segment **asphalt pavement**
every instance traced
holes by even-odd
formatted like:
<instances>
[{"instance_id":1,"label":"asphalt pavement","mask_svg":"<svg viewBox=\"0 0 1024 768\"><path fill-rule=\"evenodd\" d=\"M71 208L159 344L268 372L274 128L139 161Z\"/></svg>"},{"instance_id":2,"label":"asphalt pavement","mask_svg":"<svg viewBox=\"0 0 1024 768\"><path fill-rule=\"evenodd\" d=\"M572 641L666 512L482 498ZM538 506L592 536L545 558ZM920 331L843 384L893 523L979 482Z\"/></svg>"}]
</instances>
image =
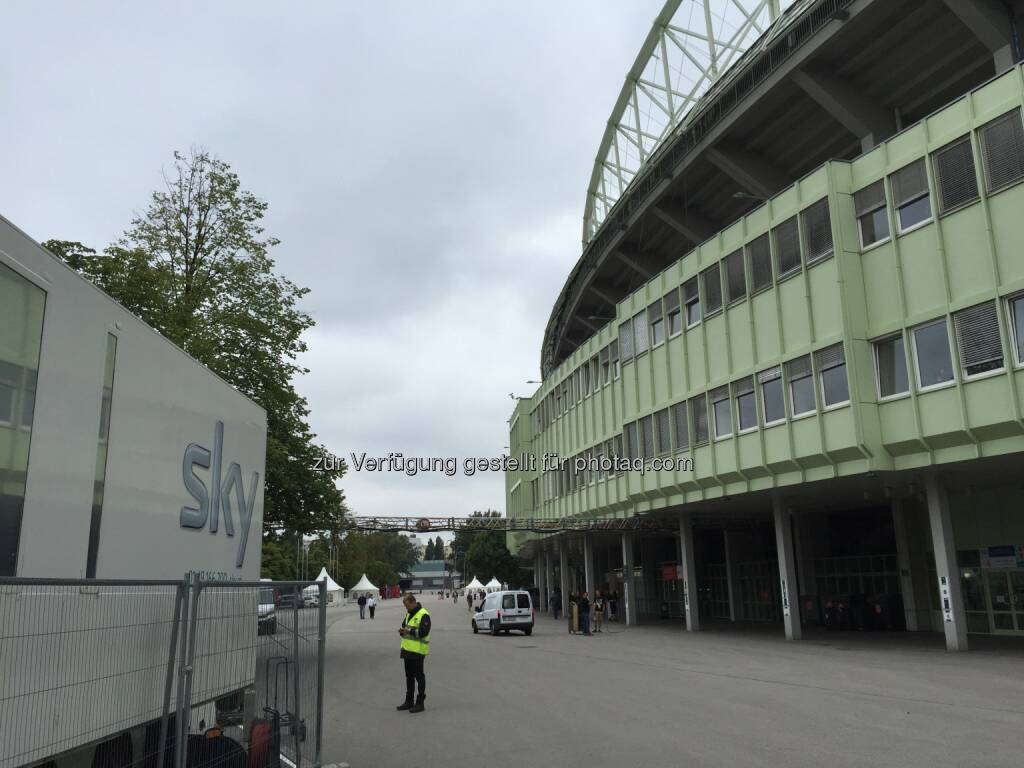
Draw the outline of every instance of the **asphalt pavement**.
<instances>
[{"instance_id":1,"label":"asphalt pavement","mask_svg":"<svg viewBox=\"0 0 1024 768\"><path fill-rule=\"evenodd\" d=\"M398 599L380 604L375 620L360 621L354 607L337 608L328 631L325 697L325 760L349 762L353 768L466 768L470 766L600 768L607 766L858 766L1019 766L1024 758L1024 642L961 654L946 653L936 635L836 635L798 643L786 642L777 631L711 631L689 634L674 626L612 627L613 631L589 637L568 635L565 624L541 616L532 636L472 634L464 599L456 606L433 595L421 598L433 621L425 713L396 712L405 695L397 629L404 611Z\"/></svg>"}]
</instances>

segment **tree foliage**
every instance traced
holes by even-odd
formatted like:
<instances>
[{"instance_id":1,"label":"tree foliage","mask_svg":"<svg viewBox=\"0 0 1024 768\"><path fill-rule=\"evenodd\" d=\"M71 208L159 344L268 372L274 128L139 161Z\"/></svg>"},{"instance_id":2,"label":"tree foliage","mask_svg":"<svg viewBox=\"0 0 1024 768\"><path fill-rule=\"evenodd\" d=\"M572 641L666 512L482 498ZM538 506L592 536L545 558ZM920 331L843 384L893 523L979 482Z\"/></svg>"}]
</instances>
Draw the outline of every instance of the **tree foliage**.
<instances>
[{"instance_id":1,"label":"tree foliage","mask_svg":"<svg viewBox=\"0 0 1024 768\"><path fill-rule=\"evenodd\" d=\"M499 531L458 531L455 536L452 546L453 551L465 553L464 573L467 580L475 576L485 582L493 576L503 583L507 583L511 586L518 586L524 584L524 576L517 560L509 551L506 544L506 533ZM501 513L494 510L474 511L470 517L502 517Z\"/></svg>"},{"instance_id":2,"label":"tree foliage","mask_svg":"<svg viewBox=\"0 0 1024 768\"><path fill-rule=\"evenodd\" d=\"M307 347L301 336L314 322L297 304L308 291L276 273L270 251L280 241L265 234L262 223L268 204L242 188L238 177L227 163L203 151L175 153L173 167L164 177L164 189L154 192L144 213L135 217L122 237L101 254L77 241L49 240L45 246L176 344L262 406L267 412L268 427L264 505L264 529L307 532L340 529L345 510L343 498L331 475L312 470L317 457L324 455L308 425L308 402L295 391L293 378L308 371L296 362Z\"/></svg>"}]
</instances>

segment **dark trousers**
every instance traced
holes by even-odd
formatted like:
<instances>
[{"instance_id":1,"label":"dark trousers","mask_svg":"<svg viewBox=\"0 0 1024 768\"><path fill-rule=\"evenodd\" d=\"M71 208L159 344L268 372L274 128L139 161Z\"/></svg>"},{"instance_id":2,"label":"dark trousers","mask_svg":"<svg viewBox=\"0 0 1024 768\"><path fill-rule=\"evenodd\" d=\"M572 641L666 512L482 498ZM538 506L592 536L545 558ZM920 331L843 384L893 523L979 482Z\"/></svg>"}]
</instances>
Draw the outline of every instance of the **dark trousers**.
<instances>
[{"instance_id":1,"label":"dark trousers","mask_svg":"<svg viewBox=\"0 0 1024 768\"><path fill-rule=\"evenodd\" d=\"M364 619L365 617L365 605L359 605L359 609L360 619Z\"/></svg>"},{"instance_id":2,"label":"dark trousers","mask_svg":"<svg viewBox=\"0 0 1024 768\"><path fill-rule=\"evenodd\" d=\"M406 678L406 701L412 702L416 685L418 685L419 692L417 698L418 701L422 701L425 697L425 677L424 666L425 656L417 653L407 652L403 658Z\"/></svg>"},{"instance_id":3,"label":"dark trousers","mask_svg":"<svg viewBox=\"0 0 1024 768\"><path fill-rule=\"evenodd\" d=\"M370 614L370 618L372 619L374 618L375 610L376 606L368 606Z\"/></svg>"},{"instance_id":4,"label":"dark trousers","mask_svg":"<svg viewBox=\"0 0 1024 768\"><path fill-rule=\"evenodd\" d=\"M579 617L579 627L580 631L584 634L590 634L590 619L589 612L580 612Z\"/></svg>"}]
</instances>

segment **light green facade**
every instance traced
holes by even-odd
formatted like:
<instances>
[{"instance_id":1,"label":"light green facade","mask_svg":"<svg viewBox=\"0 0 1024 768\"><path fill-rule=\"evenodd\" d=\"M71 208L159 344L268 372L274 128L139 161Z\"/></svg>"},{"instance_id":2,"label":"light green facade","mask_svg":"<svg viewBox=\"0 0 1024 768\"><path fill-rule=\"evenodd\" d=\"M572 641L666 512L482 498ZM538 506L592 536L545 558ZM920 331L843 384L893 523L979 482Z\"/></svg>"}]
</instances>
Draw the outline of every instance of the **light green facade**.
<instances>
[{"instance_id":1,"label":"light green facade","mask_svg":"<svg viewBox=\"0 0 1024 768\"><path fill-rule=\"evenodd\" d=\"M788 395L785 421L765 427L761 388L757 386L758 426L736 435L736 399L731 397L733 436L715 439L713 424L707 444L674 452L692 458L694 471L625 472L587 482L571 490L551 494L541 473L509 472L507 505L509 517L625 516L804 483L876 472L908 470L1024 451L1024 376L1016 352L1007 300L1024 289L1024 187L1018 181L990 193L978 128L1022 106L1024 79L1018 66L853 161L827 163L681 258L616 306L614 319L574 351L529 399L519 402L510 421L510 454L575 456L622 435L625 424L841 342L845 357L850 402L834 407L824 407L819 369L815 369L816 408L811 414L793 417ZM618 338L619 326L679 286L822 199L828 199L833 253L809 264L806 226L799 226L803 256L800 270L751 295L749 262L745 260L748 296L622 364L617 379L572 399L572 406L539 429L536 408L572 374ZM890 232L898 232L891 174L925 157L932 215L927 222L866 249L861 247L853 193L884 178ZM960 350L953 316L960 310L995 300L1005 364L999 370L968 377L959 362ZM970 136L978 198L941 215L934 152L965 136ZM954 376L950 383L927 388L916 385L912 328L937 319L945 320ZM911 387L906 395L879 398L873 340L903 332Z\"/></svg>"}]
</instances>

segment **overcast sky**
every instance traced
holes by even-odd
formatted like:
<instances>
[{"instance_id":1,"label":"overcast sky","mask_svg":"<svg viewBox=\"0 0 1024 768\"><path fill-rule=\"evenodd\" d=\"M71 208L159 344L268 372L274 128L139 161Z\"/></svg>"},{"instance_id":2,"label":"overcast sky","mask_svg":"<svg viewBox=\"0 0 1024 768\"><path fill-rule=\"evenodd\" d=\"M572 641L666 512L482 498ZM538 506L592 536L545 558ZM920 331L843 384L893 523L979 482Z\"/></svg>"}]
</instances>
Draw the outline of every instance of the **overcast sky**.
<instances>
[{"instance_id":1,"label":"overcast sky","mask_svg":"<svg viewBox=\"0 0 1024 768\"><path fill-rule=\"evenodd\" d=\"M39 241L54 237L105 247L146 204L174 150L203 146L234 166L244 186L270 204L266 230L283 241L274 253L280 273L312 290L303 307L317 322L307 337L309 374L296 383L310 403L312 428L334 454L497 457L508 443L509 394L530 394L537 378L542 334L554 300L578 255L585 190L603 129L622 83L663 0L574 0L349 2L312 3L7 3L4 9L4 54L0 59L0 212ZM341 482L352 510L361 515L464 515L477 508L505 509L504 480L498 473L471 478L356 473L353 469Z\"/></svg>"}]
</instances>

